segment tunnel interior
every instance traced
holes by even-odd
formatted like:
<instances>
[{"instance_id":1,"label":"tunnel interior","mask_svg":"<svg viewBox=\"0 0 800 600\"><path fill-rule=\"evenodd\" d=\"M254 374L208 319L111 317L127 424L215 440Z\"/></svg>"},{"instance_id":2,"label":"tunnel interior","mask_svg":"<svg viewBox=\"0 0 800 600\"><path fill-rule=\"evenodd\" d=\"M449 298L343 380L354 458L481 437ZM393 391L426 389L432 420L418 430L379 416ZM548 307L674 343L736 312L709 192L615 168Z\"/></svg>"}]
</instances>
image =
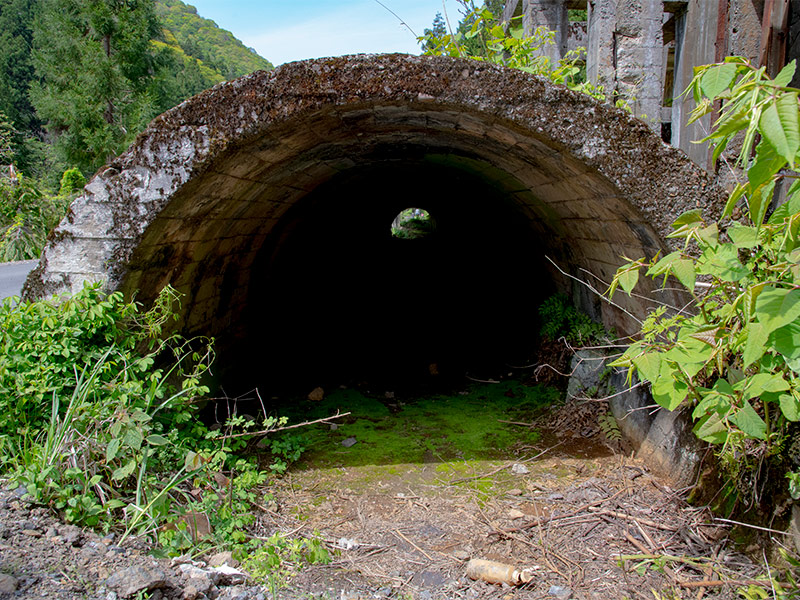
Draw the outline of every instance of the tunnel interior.
<instances>
[{"instance_id":1,"label":"tunnel interior","mask_svg":"<svg viewBox=\"0 0 800 600\"><path fill-rule=\"evenodd\" d=\"M556 289L544 264L545 245L512 199L476 173L407 155L401 158L382 157L340 173L294 204L268 236L259 251L250 274L249 299L237 334L219 337L219 380L226 393L238 394L254 388L265 390L309 389L367 382L391 389L408 388L429 382L434 375L440 381L463 380L465 374L484 376L523 362L534 351L538 336L537 305ZM401 210L415 207L427 211L436 222L435 232L418 239L400 239L392 235L391 224Z\"/></svg>"}]
</instances>

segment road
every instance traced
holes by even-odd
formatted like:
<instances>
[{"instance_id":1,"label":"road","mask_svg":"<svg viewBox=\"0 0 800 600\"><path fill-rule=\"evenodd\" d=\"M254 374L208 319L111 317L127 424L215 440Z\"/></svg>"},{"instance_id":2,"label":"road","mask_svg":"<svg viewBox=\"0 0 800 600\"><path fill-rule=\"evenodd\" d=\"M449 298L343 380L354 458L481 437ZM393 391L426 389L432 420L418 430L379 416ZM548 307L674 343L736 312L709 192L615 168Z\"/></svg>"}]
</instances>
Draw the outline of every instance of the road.
<instances>
[{"instance_id":1,"label":"road","mask_svg":"<svg viewBox=\"0 0 800 600\"><path fill-rule=\"evenodd\" d=\"M28 274L38 262L38 260L23 261L7 263L0 263L0 300L15 295L19 295L25 280Z\"/></svg>"}]
</instances>

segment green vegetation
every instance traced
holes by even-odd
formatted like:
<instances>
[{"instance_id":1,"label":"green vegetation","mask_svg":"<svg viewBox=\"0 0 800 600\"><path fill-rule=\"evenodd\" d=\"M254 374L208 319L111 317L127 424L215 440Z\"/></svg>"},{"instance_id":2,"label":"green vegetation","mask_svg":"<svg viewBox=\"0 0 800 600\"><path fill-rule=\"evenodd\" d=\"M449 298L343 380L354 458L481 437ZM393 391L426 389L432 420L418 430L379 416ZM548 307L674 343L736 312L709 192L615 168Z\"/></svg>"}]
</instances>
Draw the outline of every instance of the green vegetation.
<instances>
[{"instance_id":1,"label":"green vegetation","mask_svg":"<svg viewBox=\"0 0 800 600\"><path fill-rule=\"evenodd\" d=\"M202 65L216 73L221 79L232 79L259 70L269 70L274 67L269 61L261 57L252 49L246 47L229 32L218 27L214 21L200 17L195 7L185 4L179 0L158 0L155 6L156 14L164 30L165 42L171 46L177 45L185 55L199 61Z\"/></svg>"},{"instance_id":2,"label":"green vegetation","mask_svg":"<svg viewBox=\"0 0 800 600\"><path fill-rule=\"evenodd\" d=\"M417 239L425 237L434 232L436 228L436 222L426 210L417 208L411 208L402 210L392 224L391 230L392 236L401 239Z\"/></svg>"},{"instance_id":3,"label":"green vegetation","mask_svg":"<svg viewBox=\"0 0 800 600\"><path fill-rule=\"evenodd\" d=\"M662 306L643 322L640 336L614 365L627 367L649 383L656 402L670 411L688 404L696 423L694 430L699 438L715 445L726 482L727 507L755 507L770 515L776 502L774 491L782 486L789 463L787 448L790 424L800 420L800 183L794 174L800 149L799 90L786 88L795 71L794 61L772 80L743 59L733 57L720 64L699 68L688 90L698 103L693 120L712 112L715 100L723 102L720 114L707 140L714 144L714 157L719 159L735 137L741 144L737 164L747 175L736 185L719 220L712 220L693 209L676 220L671 238L683 240L683 248L651 261L633 260L619 269L607 294L612 295L618 287L631 294L643 267L652 278L675 277L693 300L693 312L673 312ZM785 202L776 207L773 203L776 188L781 181L789 183ZM797 471L791 471L790 482L798 481ZM797 499L800 495L796 487L790 490Z\"/></svg>"},{"instance_id":4,"label":"green vegetation","mask_svg":"<svg viewBox=\"0 0 800 600\"><path fill-rule=\"evenodd\" d=\"M507 458L522 446L534 444L540 438L537 431L500 421L531 422L539 410L561 398L559 392L553 388L537 385L529 386L514 380L506 380L499 383L473 384L463 390L447 394L431 394L401 400L377 398L353 389L336 390L311 407L306 403L296 409L303 418L316 419L341 411L351 413L333 430L323 424L310 427L304 432L307 449L301 460L302 465L325 466L437 462L455 460ZM349 438L355 438L356 443L348 449L341 444ZM291 416L291 407L284 411Z\"/></svg>"},{"instance_id":5,"label":"green vegetation","mask_svg":"<svg viewBox=\"0 0 800 600\"><path fill-rule=\"evenodd\" d=\"M61 220L72 197L84 186L86 177L125 148L153 117L219 82L260 69L269 69L273 66L215 24L198 16L195 9L176 0L125 2L77 0L0 0L0 261L39 257L48 232Z\"/></svg>"},{"instance_id":6,"label":"green vegetation","mask_svg":"<svg viewBox=\"0 0 800 600\"><path fill-rule=\"evenodd\" d=\"M603 326L591 320L590 317L573 306L565 294L556 294L543 302L538 310L542 323L540 334L544 339L556 340L562 337L572 346L583 346L599 342L607 335Z\"/></svg>"},{"instance_id":7,"label":"green vegetation","mask_svg":"<svg viewBox=\"0 0 800 600\"><path fill-rule=\"evenodd\" d=\"M461 0L466 13L455 32L449 33L440 21L434 23L434 29L425 29L425 34L419 38L425 54L468 58L495 63L545 77L556 83L565 85L571 89L585 93L602 101L606 99L603 88L587 82L581 57L585 50L573 52L556 64L539 52L543 47L553 43L554 33L546 28L540 26L531 37L524 36L520 17L513 19L507 30L501 22L502 6L498 9L494 3L475 8L474 3ZM621 101L617 104L624 107L625 103Z\"/></svg>"},{"instance_id":8,"label":"green vegetation","mask_svg":"<svg viewBox=\"0 0 800 600\"><path fill-rule=\"evenodd\" d=\"M8 133L0 126L0 139L10 138L11 156L0 143L0 158L32 177L47 178L45 187L55 187L54 174L77 165L86 177L124 149L153 117L216 83L260 69L271 69L272 65L214 23L198 16L195 9L176 0L140 0L122 3L109 0L0 0L0 123L8 125Z\"/></svg>"},{"instance_id":9,"label":"green vegetation","mask_svg":"<svg viewBox=\"0 0 800 600\"><path fill-rule=\"evenodd\" d=\"M50 230L55 227L64 215L68 205L74 196L73 189L83 181L80 173L65 174L62 187L62 192L57 195L43 193L38 185L30 178L15 172L8 176L0 176L0 261L12 261L30 259L39 257Z\"/></svg>"},{"instance_id":10,"label":"green vegetation","mask_svg":"<svg viewBox=\"0 0 800 600\"><path fill-rule=\"evenodd\" d=\"M263 555L272 557L260 565L265 578L271 573L283 582L298 555L311 562L328 561L327 551L314 538L261 540L248 533L256 518L253 508L269 503L266 486L273 471L282 469L300 453L295 445L274 446L274 451L282 463L277 469L261 470L255 461L241 457L250 437L229 437L244 424L242 418L232 418L222 430L209 430L198 418L199 405L208 390L200 381L214 359L212 340L161 335L172 318L178 295L167 286L151 309L144 313L138 304L125 302L120 293L103 294L97 286L88 286L69 299L19 303L7 300L0 307L0 438L3 474L25 487L30 498L59 512L68 522L121 532L121 541L131 535L145 536L159 543L162 553L173 554L217 548L231 549L238 558ZM258 425L268 432L286 422L280 419L267 419Z\"/></svg>"}]
</instances>

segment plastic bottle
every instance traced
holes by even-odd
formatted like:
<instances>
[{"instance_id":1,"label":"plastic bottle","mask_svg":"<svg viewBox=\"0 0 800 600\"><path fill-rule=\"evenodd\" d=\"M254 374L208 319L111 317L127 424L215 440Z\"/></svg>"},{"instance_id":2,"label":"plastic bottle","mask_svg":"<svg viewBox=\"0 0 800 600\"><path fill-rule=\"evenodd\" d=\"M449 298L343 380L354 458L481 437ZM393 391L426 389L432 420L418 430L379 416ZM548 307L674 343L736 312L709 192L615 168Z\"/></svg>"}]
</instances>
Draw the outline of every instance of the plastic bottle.
<instances>
[{"instance_id":1,"label":"plastic bottle","mask_svg":"<svg viewBox=\"0 0 800 600\"><path fill-rule=\"evenodd\" d=\"M519 569L515 566L493 561L481 559L471 559L467 565L466 575L473 580L482 580L491 583L501 584L504 583L508 585L515 586L527 583L533 579L534 573L533 569Z\"/></svg>"}]
</instances>

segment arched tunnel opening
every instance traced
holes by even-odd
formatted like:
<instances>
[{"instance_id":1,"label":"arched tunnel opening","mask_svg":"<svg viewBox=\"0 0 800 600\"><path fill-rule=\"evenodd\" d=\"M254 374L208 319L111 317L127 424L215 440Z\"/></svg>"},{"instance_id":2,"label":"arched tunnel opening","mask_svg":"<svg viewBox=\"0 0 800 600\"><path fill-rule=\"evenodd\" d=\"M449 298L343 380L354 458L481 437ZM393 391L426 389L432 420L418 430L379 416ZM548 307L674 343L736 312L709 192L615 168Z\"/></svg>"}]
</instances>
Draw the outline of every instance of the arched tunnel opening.
<instances>
[{"instance_id":1,"label":"arched tunnel opening","mask_svg":"<svg viewBox=\"0 0 800 600\"><path fill-rule=\"evenodd\" d=\"M669 290L657 297L646 281L637 295L616 294L613 306L598 297L626 256L632 259L669 251L672 220L686 210L723 205L724 195L707 174L626 113L526 73L474 61L393 55L333 58L294 63L217 86L157 118L127 152L99 172L73 204L25 285L28 298L80 290L84 283L99 281L148 305L168 283L184 295L174 328L186 335L217 338L216 386L223 397L236 397L258 387L267 410L276 409L288 386L304 401L311 387L326 385L326 391L367 379L388 387L424 385L435 368L440 377L493 374L537 349L537 304L555 291L568 292L574 304L620 335L630 334L655 303L682 305L682 294ZM418 239L396 239L390 230L399 212L415 208L428 212L436 222L435 232ZM479 413L488 401L516 408L526 401L527 390L496 387L471 399ZM385 414L394 403L348 396L333 409L359 401L364 412ZM445 401L414 420L431 424L446 413ZM637 411L642 440L657 417ZM463 425L465 396L451 405L453 420ZM365 445L364 460L375 461L374 446ZM647 406L647 398L635 398L636 407Z\"/></svg>"},{"instance_id":2,"label":"arched tunnel opening","mask_svg":"<svg viewBox=\"0 0 800 600\"><path fill-rule=\"evenodd\" d=\"M506 369L505 363L521 364L535 348L538 336L537 305L556 289L544 264L545 246L511 199L480 176L429 158L408 156L352 168L329 180L293 206L265 242L254 262L247 308L243 315L245 336L220 337L221 383L227 392L261 389L309 388L367 381L389 388L410 388L435 376L448 379ZM436 230L420 239L401 239L392 235L391 224L401 210L413 207L424 209L436 220Z\"/></svg>"}]
</instances>

